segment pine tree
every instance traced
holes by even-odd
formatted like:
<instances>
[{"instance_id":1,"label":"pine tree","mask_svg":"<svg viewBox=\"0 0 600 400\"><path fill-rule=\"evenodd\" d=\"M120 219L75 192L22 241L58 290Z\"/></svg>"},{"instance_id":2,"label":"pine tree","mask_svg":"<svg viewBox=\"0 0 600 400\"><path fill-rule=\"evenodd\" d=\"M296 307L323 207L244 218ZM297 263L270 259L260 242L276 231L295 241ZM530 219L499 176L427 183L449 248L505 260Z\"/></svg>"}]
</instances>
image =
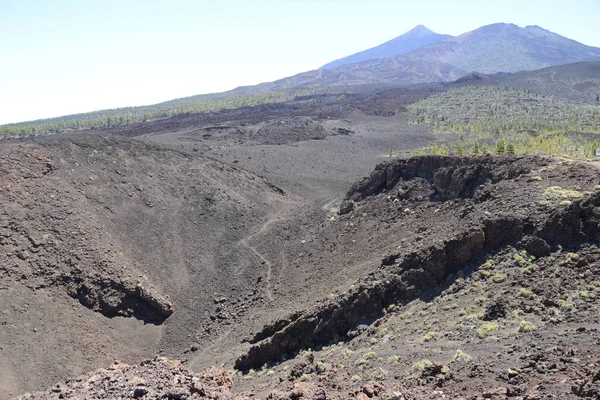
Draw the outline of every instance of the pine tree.
<instances>
[{"instance_id":1,"label":"pine tree","mask_svg":"<svg viewBox=\"0 0 600 400\"><path fill-rule=\"evenodd\" d=\"M506 147L506 154L509 155L513 155L515 154L515 150L513 144L509 142Z\"/></svg>"},{"instance_id":2,"label":"pine tree","mask_svg":"<svg viewBox=\"0 0 600 400\"><path fill-rule=\"evenodd\" d=\"M504 155L506 150L504 141L503 139L499 139L496 145L496 154L499 155Z\"/></svg>"}]
</instances>

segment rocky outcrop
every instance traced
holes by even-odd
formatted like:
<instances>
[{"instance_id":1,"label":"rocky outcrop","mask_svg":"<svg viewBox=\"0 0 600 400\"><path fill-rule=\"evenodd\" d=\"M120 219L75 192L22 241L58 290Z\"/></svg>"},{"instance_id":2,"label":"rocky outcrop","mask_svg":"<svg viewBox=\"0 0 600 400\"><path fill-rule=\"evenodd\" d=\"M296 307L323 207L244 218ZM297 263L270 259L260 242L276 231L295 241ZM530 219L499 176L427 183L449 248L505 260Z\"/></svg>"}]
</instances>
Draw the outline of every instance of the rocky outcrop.
<instances>
[{"instance_id":1,"label":"rocky outcrop","mask_svg":"<svg viewBox=\"0 0 600 400\"><path fill-rule=\"evenodd\" d=\"M449 277L467 264L475 261L499 246L518 241L521 236L512 234L502 235L503 241L492 234L498 230L506 230L506 226L514 227L514 231L520 231L518 222L503 218L496 221L490 221L484 226L466 231L442 243L408 255L400 259L395 260L376 274L372 274L366 281L358 284L356 288L343 295L339 300L330 302L316 309L308 311L294 319L290 318L283 323L279 320L264 328L261 334L254 338L265 338L251 346L248 351L236 361L235 368L242 370L260 367L266 363L279 360L286 354L292 354L300 350L328 343L336 338L345 338L349 331L360 324L369 323L382 316L385 308L392 304L405 303L412 300L427 290L437 287Z\"/></svg>"},{"instance_id":2,"label":"rocky outcrop","mask_svg":"<svg viewBox=\"0 0 600 400\"><path fill-rule=\"evenodd\" d=\"M173 313L171 302L150 288L148 288L141 282L136 283L108 278L88 278L64 276L62 280L68 294L79 301L82 305L92 310L99 312L108 317L120 316L133 317L149 323L160 324Z\"/></svg>"},{"instance_id":3,"label":"rocky outcrop","mask_svg":"<svg viewBox=\"0 0 600 400\"><path fill-rule=\"evenodd\" d=\"M496 183L505 179L511 179L530 171L530 164L521 157L503 157L481 156L456 157L436 156L424 156L396 160L379 164L370 175L353 185L346 196L346 200L359 201L367 197L391 190L401 181L407 181L417 178L422 178L434 185L435 191L429 200L446 200L461 197L472 197L476 189L481 185L487 182Z\"/></svg>"},{"instance_id":4,"label":"rocky outcrop","mask_svg":"<svg viewBox=\"0 0 600 400\"><path fill-rule=\"evenodd\" d=\"M599 243L600 237L600 194L596 194L586 199L574 202L565 210L555 210L548 219L546 224L537 232L537 236L543 239L551 245L577 246L585 242Z\"/></svg>"},{"instance_id":5,"label":"rocky outcrop","mask_svg":"<svg viewBox=\"0 0 600 400\"><path fill-rule=\"evenodd\" d=\"M405 253L389 254L382 259L380 270L371 273L341 296L293 318L279 320L265 327L255 338L247 352L237 359L235 367L241 370L256 368L307 348L312 348L338 340L349 339L351 330L362 324L370 324L382 316L389 305L404 305L429 290L441 288L458 270L471 271L491 254L509 245L543 256L559 246L575 248L585 243L597 243L600 238L600 191L588 197L575 201L568 207L557 207L550 213L532 218L525 213L510 212L491 214L483 204L479 217L466 224L460 224L448 239ZM496 158L484 157L451 158L445 157L422 157L381 164L371 177L354 186L348 195L348 200L359 202L367 196L372 196L387 190L402 190L400 182L426 180L434 189L431 201L460 197L475 197L463 203L465 209L471 209L485 193L479 186L515 178L529 171L532 163L517 157ZM538 159L536 165L545 162ZM387 195L389 204L394 204ZM500 311L490 310L492 314Z\"/></svg>"},{"instance_id":6,"label":"rocky outcrop","mask_svg":"<svg viewBox=\"0 0 600 400\"><path fill-rule=\"evenodd\" d=\"M232 379L228 372L218 368L212 367L200 374L195 374L182 367L179 361L175 361L164 358L158 358L134 366L116 362L106 369L101 369L91 374L57 384L49 391L23 395L16 399L23 400L30 400L69 399L73 400L86 399L115 399L119 398L148 399L201 399L244 400L246 396L232 393Z\"/></svg>"}]
</instances>

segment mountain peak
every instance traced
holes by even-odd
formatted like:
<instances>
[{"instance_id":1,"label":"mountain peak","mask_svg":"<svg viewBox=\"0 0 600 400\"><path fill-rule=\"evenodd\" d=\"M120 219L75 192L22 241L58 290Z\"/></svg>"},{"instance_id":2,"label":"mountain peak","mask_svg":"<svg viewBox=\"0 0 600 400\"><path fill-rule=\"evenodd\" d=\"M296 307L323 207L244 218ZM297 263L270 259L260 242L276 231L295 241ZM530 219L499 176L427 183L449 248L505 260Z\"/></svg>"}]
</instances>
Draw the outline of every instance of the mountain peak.
<instances>
[{"instance_id":1,"label":"mountain peak","mask_svg":"<svg viewBox=\"0 0 600 400\"><path fill-rule=\"evenodd\" d=\"M508 73L526 70L534 70L552 66L578 62L600 60L600 49L582 44L535 25L531 25L523 27L510 23L499 22L480 27L456 37L435 34L423 25L417 25L409 31L383 44L324 65L323 70L337 68L337 72L330 74L319 74L323 81L353 83L392 82L396 84L403 82L417 83L436 81L451 81L461 78L460 82L467 80L485 79L484 74ZM478 71L478 74L468 74L468 71Z\"/></svg>"},{"instance_id":2,"label":"mountain peak","mask_svg":"<svg viewBox=\"0 0 600 400\"><path fill-rule=\"evenodd\" d=\"M483 26L475 30L475 31L486 32L493 32L504 31L508 30L521 29L517 25L510 23L505 23L499 22L501 23L496 23Z\"/></svg>"},{"instance_id":3,"label":"mountain peak","mask_svg":"<svg viewBox=\"0 0 600 400\"><path fill-rule=\"evenodd\" d=\"M552 32L537 25L529 25L524 27L525 30L531 32L537 32L552 33Z\"/></svg>"},{"instance_id":4,"label":"mountain peak","mask_svg":"<svg viewBox=\"0 0 600 400\"><path fill-rule=\"evenodd\" d=\"M408 33L435 33L423 25L418 25L414 27L414 28L407 32Z\"/></svg>"},{"instance_id":5,"label":"mountain peak","mask_svg":"<svg viewBox=\"0 0 600 400\"><path fill-rule=\"evenodd\" d=\"M453 36L438 34L432 31L423 25L418 25L409 31L393 39L378 46L332 62L321 67L321 69L330 69L345 65L364 61L372 59L378 59L386 57L407 54L431 44L436 43L450 38Z\"/></svg>"}]
</instances>

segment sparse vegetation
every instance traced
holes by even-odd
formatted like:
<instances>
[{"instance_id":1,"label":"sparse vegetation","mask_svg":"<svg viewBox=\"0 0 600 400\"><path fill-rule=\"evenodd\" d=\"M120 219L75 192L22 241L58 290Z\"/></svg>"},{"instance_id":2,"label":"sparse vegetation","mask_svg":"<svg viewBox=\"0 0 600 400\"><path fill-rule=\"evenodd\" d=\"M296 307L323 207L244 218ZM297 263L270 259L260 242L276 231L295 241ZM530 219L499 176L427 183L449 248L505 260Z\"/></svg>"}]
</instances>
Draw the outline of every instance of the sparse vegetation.
<instances>
[{"instance_id":1,"label":"sparse vegetation","mask_svg":"<svg viewBox=\"0 0 600 400\"><path fill-rule=\"evenodd\" d=\"M473 360L472 359L472 358L473 357L461 350L457 350L453 358L452 358L451 362L458 363L467 363Z\"/></svg>"},{"instance_id":2,"label":"sparse vegetation","mask_svg":"<svg viewBox=\"0 0 600 400\"><path fill-rule=\"evenodd\" d=\"M74 186L34 193L38 206L47 205L49 217L27 228L33 239L25 238L21 226L5 220L0 237L8 244L7 271L17 279L44 267L54 235L51 229L48 243L35 248L37 227L56 226L53 216L66 217L70 202L54 209L59 195L70 200L74 194L86 202L86 215L102 219L108 212L94 201L88 203L84 196L116 185L119 193L99 199L114 208L122 195L126 204L157 193L153 182L172 183L179 203L185 195L193 201L185 216L207 211L200 224L210 220L213 206L217 218L205 229L186 230L186 234L212 232L228 222L240 225L227 239L250 248L231 247L231 253L216 252L220 268L245 268L236 275L228 274L216 284L208 286L209 309L200 322L185 328L198 348L211 344L210 353L189 355L202 362L217 360L250 373L236 373L235 381L249 388L290 387L286 380L311 380L311 385L298 385L309 390L312 383L345 397L375 388L390 396L411 367L426 374L413 373L417 382L408 384L410 396L422 389L430 394L440 382L451 398L476 378L476 390L494 390L505 366L521 369L528 382L513 382L523 387L557 376L570 378L585 365L560 361L560 357L583 356L579 349L590 348L589 321L594 321L598 304L597 243L577 234L596 228L558 205L566 189L583 194L597 182L597 171L586 163L569 163L554 159L483 157L428 157L422 160L386 160L386 166L402 165L428 179L403 179L383 193L357 200L354 209L330 222L332 206L322 207L321 199L296 202L296 196L263 198L263 179L238 187L233 179L225 181L236 191L219 197L210 186L204 193L190 189L195 185L211 186L202 174L194 174L196 157L185 158L192 183L174 175L180 161L153 172L154 180L142 170L143 182L150 190L128 196L129 185L136 186L134 162L122 162L116 145L101 169L88 171L100 156L85 147L76 161L86 173ZM440 201L432 191L445 185L445 178L472 180L471 172L482 166L486 176L499 177L474 188L474 198L456 198ZM75 274L59 265L70 252L68 239L75 237L73 248L92 242L97 236L60 235L63 241L47 275L55 279L55 272ZM482 140L472 147L505 155L513 153L513 143L504 137L499 143ZM29 172L14 156L4 167L12 175L10 162L18 165L10 189L19 190L21 171ZM468 152L471 146L464 140L461 144L438 146L436 152ZM164 219L169 216L168 202L155 199L160 208L143 210ZM568 334L563 351L548 351L545 346L564 333ZM196 279L176 301L182 305L203 281ZM38 176L49 157L32 155ZM218 207L241 200L245 208L219 211ZM159 266L143 263L150 276L163 276ZM547 213L566 225L571 215L579 225L554 226L556 220L536 213ZM104 253L105 248L93 247L72 257ZM237 180L253 173L236 169L228 171ZM547 359L532 363L540 343ZM572 232L575 237L560 250L557 243ZM240 296L232 292L229 279L239 280ZM83 223L83 217L65 226L69 233ZM28 186L50 185L57 174ZM217 351L235 350L236 364L231 364L233 354L217 355ZM503 180L513 173L529 169L534 172ZM244 169L246 158L233 153L236 158ZM251 341L240 346L237 333ZM108 261L129 260L119 253ZM593 216L586 207L583 202L581 215ZM119 219L117 214L109 219L111 229ZM152 240L143 250L157 251ZM29 202L22 202L16 212L27 209ZM395 171L384 170L391 183ZM543 208L537 204L541 197L548 202ZM248 190L246 196L225 197ZM20 258L24 249L31 264ZM29 324L34 316L21 313ZM166 171L173 172L173 180L167 179ZM74 142L86 139L87 135L79 135ZM552 240L546 236L560 229ZM82 226L93 232L94 224ZM33 145L44 146L44 138ZM5 215L15 212L8 206ZM300 214L308 207L311 214Z\"/></svg>"},{"instance_id":3,"label":"sparse vegetation","mask_svg":"<svg viewBox=\"0 0 600 400\"><path fill-rule=\"evenodd\" d=\"M579 256L577 253L569 252L568 252L565 261L565 263L569 264L572 263L576 262L579 260Z\"/></svg>"},{"instance_id":4,"label":"sparse vegetation","mask_svg":"<svg viewBox=\"0 0 600 400\"><path fill-rule=\"evenodd\" d=\"M468 86L451 90L415 103L408 107L414 122L431 124L437 131L450 131L467 134L486 134L493 137L498 137L503 133L533 130L538 131L575 131L600 132L600 111L597 107L581 105L515 88L483 86Z\"/></svg>"},{"instance_id":5,"label":"sparse vegetation","mask_svg":"<svg viewBox=\"0 0 600 400\"><path fill-rule=\"evenodd\" d=\"M299 378L300 381L304 382L310 380L311 376L311 374L302 374Z\"/></svg>"},{"instance_id":6,"label":"sparse vegetation","mask_svg":"<svg viewBox=\"0 0 600 400\"><path fill-rule=\"evenodd\" d=\"M581 299L585 299L589 298L589 293L586 291L578 291L576 294L577 297Z\"/></svg>"},{"instance_id":7,"label":"sparse vegetation","mask_svg":"<svg viewBox=\"0 0 600 400\"><path fill-rule=\"evenodd\" d=\"M426 359L423 359L417 362L412 365L412 369L415 371L423 371L428 365L432 365L433 364L430 360Z\"/></svg>"},{"instance_id":8,"label":"sparse vegetation","mask_svg":"<svg viewBox=\"0 0 600 400\"><path fill-rule=\"evenodd\" d=\"M580 192L575 190L565 189L559 186L550 186L543 191L543 196L553 199L563 199L582 198L583 194Z\"/></svg>"},{"instance_id":9,"label":"sparse vegetation","mask_svg":"<svg viewBox=\"0 0 600 400\"><path fill-rule=\"evenodd\" d=\"M363 357L365 360L369 360L375 358L377 355L377 353L372 351L371 352L367 352L367 353L363 355Z\"/></svg>"},{"instance_id":10,"label":"sparse vegetation","mask_svg":"<svg viewBox=\"0 0 600 400\"><path fill-rule=\"evenodd\" d=\"M388 358L388 361L393 364L398 364L400 359L401 358L397 355L393 355Z\"/></svg>"},{"instance_id":11,"label":"sparse vegetation","mask_svg":"<svg viewBox=\"0 0 600 400\"><path fill-rule=\"evenodd\" d=\"M327 369L327 365L325 363L321 362L317 362L316 366L316 370L317 374L321 374L325 373Z\"/></svg>"},{"instance_id":12,"label":"sparse vegetation","mask_svg":"<svg viewBox=\"0 0 600 400\"><path fill-rule=\"evenodd\" d=\"M528 299L532 299L535 298L535 295L531 289L525 288L521 288L520 290L519 288L518 295L519 297L523 297Z\"/></svg>"},{"instance_id":13,"label":"sparse vegetation","mask_svg":"<svg viewBox=\"0 0 600 400\"><path fill-rule=\"evenodd\" d=\"M536 329L534 325L530 322L524 320L519 323L518 331L526 333L534 331Z\"/></svg>"},{"instance_id":14,"label":"sparse vegetation","mask_svg":"<svg viewBox=\"0 0 600 400\"><path fill-rule=\"evenodd\" d=\"M381 380L385 379L385 378L388 374L388 372L383 369L380 366L379 371L375 376L376 381L377 380Z\"/></svg>"},{"instance_id":15,"label":"sparse vegetation","mask_svg":"<svg viewBox=\"0 0 600 400\"><path fill-rule=\"evenodd\" d=\"M484 322L477 330L477 336L482 339L488 336L494 331L498 329L498 322L494 321L487 321L489 322Z\"/></svg>"},{"instance_id":16,"label":"sparse vegetation","mask_svg":"<svg viewBox=\"0 0 600 400\"><path fill-rule=\"evenodd\" d=\"M528 264L528 260L522 255L518 253L516 253L513 257L513 258L517 263L520 267L526 267Z\"/></svg>"},{"instance_id":17,"label":"sparse vegetation","mask_svg":"<svg viewBox=\"0 0 600 400\"><path fill-rule=\"evenodd\" d=\"M503 87L495 87L467 86L436 95L408 106L413 122L429 124L438 132L451 132L461 135L456 147L461 149L470 148L472 154L485 154L491 152L501 155L510 154L559 155L584 159L596 157L600 139L578 134L580 133L600 133L600 111L597 107L569 102L519 89ZM449 149L443 144L432 143L418 153L423 154L449 154Z\"/></svg>"},{"instance_id":18,"label":"sparse vegetation","mask_svg":"<svg viewBox=\"0 0 600 400\"><path fill-rule=\"evenodd\" d=\"M217 94L196 96L174 100L150 106L132 107L99 111L41 120L5 125L0 126L0 136L13 136L20 137L47 132L54 133L73 130L126 125L132 123L170 117L187 113L202 113L227 109L233 109L281 102L295 97L279 92L270 92L265 94L249 95L221 95Z\"/></svg>"},{"instance_id":19,"label":"sparse vegetation","mask_svg":"<svg viewBox=\"0 0 600 400\"><path fill-rule=\"evenodd\" d=\"M425 342L431 341L432 340L439 335L439 333L434 331L429 331L423 338Z\"/></svg>"}]
</instances>

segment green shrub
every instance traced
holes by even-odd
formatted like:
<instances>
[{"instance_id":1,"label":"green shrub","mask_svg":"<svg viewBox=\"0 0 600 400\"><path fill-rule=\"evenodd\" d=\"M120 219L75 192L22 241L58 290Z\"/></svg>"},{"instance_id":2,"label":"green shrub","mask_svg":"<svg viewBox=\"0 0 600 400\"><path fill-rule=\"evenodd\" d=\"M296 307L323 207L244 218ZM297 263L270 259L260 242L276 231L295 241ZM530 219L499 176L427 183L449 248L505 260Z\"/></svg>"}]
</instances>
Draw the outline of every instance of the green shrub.
<instances>
[{"instance_id":1,"label":"green shrub","mask_svg":"<svg viewBox=\"0 0 600 400\"><path fill-rule=\"evenodd\" d=\"M577 262L579 259L580 258L578 254L576 253L568 252L567 254L566 261L569 263Z\"/></svg>"},{"instance_id":2,"label":"green shrub","mask_svg":"<svg viewBox=\"0 0 600 400\"><path fill-rule=\"evenodd\" d=\"M527 321L524 320L519 323L518 331L520 332L524 332L526 333L534 331L536 329L534 325L531 323Z\"/></svg>"},{"instance_id":3,"label":"green shrub","mask_svg":"<svg viewBox=\"0 0 600 400\"><path fill-rule=\"evenodd\" d=\"M517 263L520 267L524 267L528 265L528 260L520 254L518 253L514 255L513 258Z\"/></svg>"},{"instance_id":4,"label":"green shrub","mask_svg":"<svg viewBox=\"0 0 600 400\"><path fill-rule=\"evenodd\" d=\"M544 190L543 195L550 198L557 199L582 198L583 197L583 193L573 190L565 189L559 186L550 186Z\"/></svg>"},{"instance_id":5,"label":"green shrub","mask_svg":"<svg viewBox=\"0 0 600 400\"><path fill-rule=\"evenodd\" d=\"M433 331L429 331L423 338L425 342L428 342L434 339L440 333Z\"/></svg>"},{"instance_id":6,"label":"green shrub","mask_svg":"<svg viewBox=\"0 0 600 400\"><path fill-rule=\"evenodd\" d=\"M487 270L480 270L478 271L480 279L486 279L490 277L491 276L491 272Z\"/></svg>"},{"instance_id":7,"label":"green shrub","mask_svg":"<svg viewBox=\"0 0 600 400\"><path fill-rule=\"evenodd\" d=\"M477 333L478 337L483 339L484 338L488 336L493 331L497 330L499 324L495 321L484 322L477 330Z\"/></svg>"},{"instance_id":8,"label":"green shrub","mask_svg":"<svg viewBox=\"0 0 600 400\"><path fill-rule=\"evenodd\" d=\"M456 363L467 363L471 361L472 361L472 356L466 353L461 350L457 350L451 362Z\"/></svg>"},{"instance_id":9,"label":"green shrub","mask_svg":"<svg viewBox=\"0 0 600 400\"><path fill-rule=\"evenodd\" d=\"M412 369L415 371L423 371L428 365L432 365L433 364L430 360L426 359L423 359L417 362L412 365Z\"/></svg>"},{"instance_id":10,"label":"green shrub","mask_svg":"<svg viewBox=\"0 0 600 400\"><path fill-rule=\"evenodd\" d=\"M323 374L327 369L327 364L326 364L322 362L317 362L316 367L316 372L319 374Z\"/></svg>"},{"instance_id":11,"label":"green shrub","mask_svg":"<svg viewBox=\"0 0 600 400\"><path fill-rule=\"evenodd\" d=\"M560 299L558 302L560 308L563 308L569 310L574 308L574 304L571 302L565 299Z\"/></svg>"},{"instance_id":12,"label":"green shrub","mask_svg":"<svg viewBox=\"0 0 600 400\"><path fill-rule=\"evenodd\" d=\"M377 380L381 380L385 379L385 378L388 374L388 372L384 370L384 369L380 367L379 370L379 372L376 376L375 374L375 379Z\"/></svg>"},{"instance_id":13,"label":"green shrub","mask_svg":"<svg viewBox=\"0 0 600 400\"><path fill-rule=\"evenodd\" d=\"M536 297L532 290L527 288L520 288L517 295L520 297L529 298L527 299L532 299Z\"/></svg>"},{"instance_id":14,"label":"green shrub","mask_svg":"<svg viewBox=\"0 0 600 400\"><path fill-rule=\"evenodd\" d=\"M309 380L311 376L310 374L302 374L299 378L300 381L304 382Z\"/></svg>"}]
</instances>

